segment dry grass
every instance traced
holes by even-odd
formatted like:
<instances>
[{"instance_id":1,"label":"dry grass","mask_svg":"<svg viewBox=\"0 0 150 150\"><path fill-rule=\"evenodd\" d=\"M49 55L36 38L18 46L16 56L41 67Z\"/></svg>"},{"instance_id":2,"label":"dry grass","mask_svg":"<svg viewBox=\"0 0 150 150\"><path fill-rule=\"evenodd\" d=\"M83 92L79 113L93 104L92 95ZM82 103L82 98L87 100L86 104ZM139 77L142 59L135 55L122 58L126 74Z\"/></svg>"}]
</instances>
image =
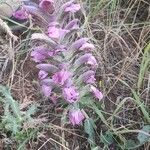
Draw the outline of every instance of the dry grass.
<instances>
[{"instance_id":1,"label":"dry grass","mask_svg":"<svg viewBox=\"0 0 150 150\"><path fill-rule=\"evenodd\" d=\"M108 116L107 120L113 127L115 129L122 127L126 129L139 129L142 127L141 124L145 118L145 116L141 110L139 103L137 103L135 96L132 91L133 90L137 91L136 93L142 104L148 111L150 108L150 99L149 84L150 80L149 75L149 65L145 68L143 76L140 76L139 73L142 69L141 64L143 58L144 52L145 47L149 44L150 40L150 13L149 11L150 7L150 3L147 1L138 0L134 1L133 0L127 1L119 1L115 0L109 1L104 1L102 0L98 2L91 1L89 2L91 10L92 10L87 19L86 27L89 29L87 33L91 38L97 47L96 55L99 61L99 70L97 73L98 78L100 82L100 86L105 92L105 112ZM118 136L128 139L128 135L125 136L122 134ZM138 84L137 84L139 80L143 80L139 88ZM145 145L144 149L149 149L149 145ZM137 134L132 134L133 138L135 138ZM149 61L149 53L146 60ZM150 122L146 119L146 124ZM120 107L118 110L118 106Z\"/></svg>"}]
</instances>

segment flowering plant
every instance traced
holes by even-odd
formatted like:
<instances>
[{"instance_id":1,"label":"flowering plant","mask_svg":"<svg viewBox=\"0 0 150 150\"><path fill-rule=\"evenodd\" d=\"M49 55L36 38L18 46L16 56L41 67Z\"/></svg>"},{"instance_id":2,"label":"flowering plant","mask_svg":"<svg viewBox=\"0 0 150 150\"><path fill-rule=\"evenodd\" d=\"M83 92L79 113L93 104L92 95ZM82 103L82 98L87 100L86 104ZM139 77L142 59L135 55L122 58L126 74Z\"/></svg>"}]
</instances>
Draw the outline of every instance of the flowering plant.
<instances>
[{"instance_id":1,"label":"flowering plant","mask_svg":"<svg viewBox=\"0 0 150 150\"><path fill-rule=\"evenodd\" d=\"M34 43L34 47L31 53L31 56L34 61L38 63L36 67L40 70L38 76L40 81L41 89L44 96L50 99L55 103L62 97L69 106L69 111L68 113L70 122L74 125L78 125L82 123L86 116L85 112L80 106L80 102L86 95L94 99L95 98L100 101L103 97L103 94L98 90L95 77L95 73L98 66L96 59L92 54L95 47L88 38L83 38L79 36L80 26L81 22L78 18L77 20L78 14L81 14L81 6L73 0L65 3L59 8L53 0L40 0L39 5L26 5L13 15L20 19L26 19L27 15L31 15L35 20L38 15L35 13L36 11L40 14L45 14L40 22L45 22L45 26L43 28L43 33L33 33L32 37L31 37Z\"/></svg>"}]
</instances>

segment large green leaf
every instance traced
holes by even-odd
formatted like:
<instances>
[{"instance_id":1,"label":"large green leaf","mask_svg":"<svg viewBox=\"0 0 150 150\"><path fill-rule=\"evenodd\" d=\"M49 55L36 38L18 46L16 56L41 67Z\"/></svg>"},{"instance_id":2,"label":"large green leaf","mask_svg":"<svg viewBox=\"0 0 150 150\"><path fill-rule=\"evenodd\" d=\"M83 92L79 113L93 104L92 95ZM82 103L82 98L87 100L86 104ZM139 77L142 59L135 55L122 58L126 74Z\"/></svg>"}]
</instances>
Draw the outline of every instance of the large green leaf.
<instances>
[{"instance_id":1,"label":"large green leaf","mask_svg":"<svg viewBox=\"0 0 150 150\"><path fill-rule=\"evenodd\" d=\"M93 101L90 96L85 96L80 99L80 103L85 106L89 106L93 104Z\"/></svg>"},{"instance_id":2,"label":"large green leaf","mask_svg":"<svg viewBox=\"0 0 150 150\"><path fill-rule=\"evenodd\" d=\"M126 144L125 142L125 148L128 150L132 150L130 149L134 150L141 146L142 145L138 142L134 140L127 140Z\"/></svg>"},{"instance_id":3,"label":"large green leaf","mask_svg":"<svg viewBox=\"0 0 150 150\"><path fill-rule=\"evenodd\" d=\"M113 134L110 132L108 131L104 134L101 133L100 139L103 144L106 145L111 145L114 141Z\"/></svg>"},{"instance_id":4,"label":"large green leaf","mask_svg":"<svg viewBox=\"0 0 150 150\"><path fill-rule=\"evenodd\" d=\"M96 128L94 121L90 118L89 118L85 120L84 125L84 130L86 134L87 132L88 136L88 142L92 145L90 146L95 146L95 133L94 129Z\"/></svg>"},{"instance_id":5,"label":"large green leaf","mask_svg":"<svg viewBox=\"0 0 150 150\"><path fill-rule=\"evenodd\" d=\"M150 131L150 125L147 125L145 126L140 130L141 132L140 131L137 137L140 143L141 144L142 144L146 142L150 141L150 133L149 135ZM146 133L147 133L147 134L146 135Z\"/></svg>"}]
</instances>

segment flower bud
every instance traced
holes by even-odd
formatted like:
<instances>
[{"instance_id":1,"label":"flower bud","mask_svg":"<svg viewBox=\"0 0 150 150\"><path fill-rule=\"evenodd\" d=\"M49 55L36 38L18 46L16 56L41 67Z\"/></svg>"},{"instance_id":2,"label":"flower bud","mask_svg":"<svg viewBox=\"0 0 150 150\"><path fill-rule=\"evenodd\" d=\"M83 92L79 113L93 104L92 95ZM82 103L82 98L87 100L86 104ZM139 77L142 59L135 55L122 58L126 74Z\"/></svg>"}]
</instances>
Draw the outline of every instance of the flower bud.
<instances>
[{"instance_id":1,"label":"flower bud","mask_svg":"<svg viewBox=\"0 0 150 150\"><path fill-rule=\"evenodd\" d=\"M51 14L55 11L54 4L54 0L41 0L40 4L39 2L39 7L46 12L50 13Z\"/></svg>"},{"instance_id":2,"label":"flower bud","mask_svg":"<svg viewBox=\"0 0 150 150\"><path fill-rule=\"evenodd\" d=\"M95 87L91 85L90 89L90 93L91 91L93 93L95 97L99 99L99 101L103 98L103 94Z\"/></svg>"}]
</instances>

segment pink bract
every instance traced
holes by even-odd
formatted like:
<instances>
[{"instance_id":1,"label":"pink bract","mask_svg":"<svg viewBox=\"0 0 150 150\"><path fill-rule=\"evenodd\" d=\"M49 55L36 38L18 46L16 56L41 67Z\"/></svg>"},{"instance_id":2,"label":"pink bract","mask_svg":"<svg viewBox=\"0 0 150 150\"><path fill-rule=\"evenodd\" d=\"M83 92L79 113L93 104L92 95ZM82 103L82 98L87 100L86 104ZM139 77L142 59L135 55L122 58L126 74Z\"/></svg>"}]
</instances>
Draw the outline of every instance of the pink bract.
<instances>
[{"instance_id":1,"label":"pink bract","mask_svg":"<svg viewBox=\"0 0 150 150\"><path fill-rule=\"evenodd\" d=\"M22 8L13 13L13 15L16 19L21 20L22 20L28 19L28 14L24 8Z\"/></svg>"},{"instance_id":2,"label":"pink bract","mask_svg":"<svg viewBox=\"0 0 150 150\"><path fill-rule=\"evenodd\" d=\"M80 125L84 119L85 117L81 111L82 110L77 109L79 110L70 110L69 115L69 119L73 126L74 125Z\"/></svg>"},{"instance_id":3,"label":"pink bract","mask_svg":"<svg viewBox=\"0 0 150 150\"><path fill-rule=\"evenodd\" d=\"M101 93L96 87L95 87L91 85L90 90L94 95L95 97L99 99L99 102L103 97L102 91Z\"/></svg>"},{"instance_id":4,"label":"pink bract","mask_svg":"<svg viewBox=\"0 0 150 150\"><path fill-rule=\"evenodd\" d=\"M73 103L77 101L79 97L79 94L74 86L72 86L70 87L64 88L63 90L63 94L66 101L70 103Z\"/></svg>"},{"instance_id":5,"label":"pink bract","mask_svg":"<svg viewBox=\"0 0 150 150\"><path fill-rule=\"evenodd\" d=\"M52 77L53 81L58 84L60 85L64 85L68 79L69 78L71 77L71 73L63 69L63 70L60 71L55 73Z\"/></svg>"}]
</instances>

